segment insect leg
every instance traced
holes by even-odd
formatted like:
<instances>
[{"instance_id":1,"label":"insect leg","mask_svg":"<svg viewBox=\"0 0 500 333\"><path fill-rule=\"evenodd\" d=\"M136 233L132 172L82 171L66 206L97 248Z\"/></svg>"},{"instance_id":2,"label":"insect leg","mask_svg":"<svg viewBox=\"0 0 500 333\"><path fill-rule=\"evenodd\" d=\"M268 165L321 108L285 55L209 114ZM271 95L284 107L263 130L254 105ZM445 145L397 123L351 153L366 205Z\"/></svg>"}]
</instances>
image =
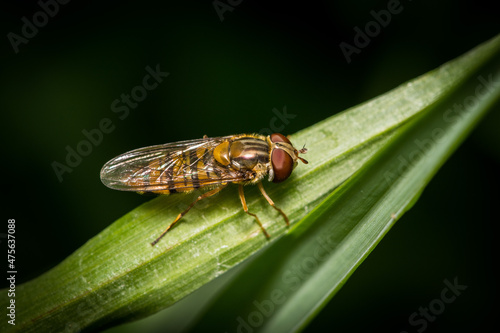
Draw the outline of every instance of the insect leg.
<instances>
[{"instance_id":1,"label":"insect leg","mask_svg":"<svg viewBox=\"0 0 500 333\"><path fill-rule=\"evenodd\" d=\"M198 197L194 202L189 205L187 209L186 209L178 215L174 221L166 228L158 238L154 240L151 244L153 247L171 228L185 215L186 215L189 210L199 201L203 199L211 196L217 193L227 186L227 182L226 184L223 184L218 187L207 192L199 196Z\"/></svg>"},{"instance_id":2,"label":"insect leg","mask_svg":"<svg viewBox=\"0 0 500 333\"><path fill-rule=\"evenodd\" d=\"M263 232L267 238L270 238L269 234L267 232L256 215L257 214L250 213L246 204L246 202L244 194L243 185L239 185L239 196L245 213L254 217L261 228Z\"/></svg>"},{"instance_id":3,"label":"insect leg","mask_svg":"<svg viewBox=\"0 0 500 333\"><path fill-rule=\"evenodd\" d=\"M289 223L289 220L287 216L280 208L276 207L273 201L268 195L265 191L263 187L262 183L258 183L259 190L260 190L262 194L266 199L270 205L276 209L284 218L287 225L287 226L291 225Z\"/></svg>"}]
</instances>

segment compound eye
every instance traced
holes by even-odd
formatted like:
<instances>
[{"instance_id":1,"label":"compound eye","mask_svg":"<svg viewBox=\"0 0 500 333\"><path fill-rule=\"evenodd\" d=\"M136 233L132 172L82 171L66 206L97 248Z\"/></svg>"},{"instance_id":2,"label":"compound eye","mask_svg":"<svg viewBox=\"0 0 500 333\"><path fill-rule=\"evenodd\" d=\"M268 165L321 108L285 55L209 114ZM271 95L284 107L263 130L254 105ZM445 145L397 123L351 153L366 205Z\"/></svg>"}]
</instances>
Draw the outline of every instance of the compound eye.
<instances>
[{"instance_id":1,"label":"compound eye","mask_svg":"<svg viewBox=\"0 0 500 333\"><path fill-rule=\"evenodd\" d=\"M294 162L292 158L288 153L281 149L275 148L272 153L271 160L272 165L274 173L273 183L278 183L283 181L287 179L291 175L294 166Z\"/></svg>"},{"instance_id":2,"label":"compound eye","mask_svg":"<svg viewBox=\"0 0 500 333\"><path fill-rule=\"evenodd\" d=\"M291 143L288 138L283 135L279 133L274 133L270 135L270 138L271 142L275 143L278 142L283 142L287 143L291 145Z\"/></svg>"}]
</instances>

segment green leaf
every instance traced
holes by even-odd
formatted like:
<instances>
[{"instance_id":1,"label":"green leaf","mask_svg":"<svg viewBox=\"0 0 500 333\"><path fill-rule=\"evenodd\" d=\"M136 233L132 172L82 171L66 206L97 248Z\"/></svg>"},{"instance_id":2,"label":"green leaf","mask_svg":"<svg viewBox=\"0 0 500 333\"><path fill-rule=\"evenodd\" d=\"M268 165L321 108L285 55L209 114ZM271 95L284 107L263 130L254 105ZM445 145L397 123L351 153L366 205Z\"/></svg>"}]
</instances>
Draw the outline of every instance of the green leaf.
<instances>
[{"instance_id":1,"label":"green leaf","mask_svg":"<svg viewBox=\"0 0 500 333\"><path fill-rule=\"evenodd\" d=\"M253 188L245 188L250 212L256 212L272 237L267 240L254 220L243 212L234 187L201 202L153 248L149 243L198 195L159 197L129 212L83 246L57 266L41 276L18 287L16 291L16 326L2 322L2 331L76 331L86 328L101 328L147 316L171 305L264 248L256 259L232 283L205 318L223 314L215 323L234 328L260 305L273 303L272 311L261 310L263 321L257 326L263 330L297 330L304 326L340 287L394 223L415 201L436 171L499 96L500 88L494 79L498 78L500 37L496 37L457 59L375 99L316 124L292 136L295 146L307 143L309 165L299 165L290 180L278 185L264 184L269 194L290 219L292 226L288 231L282 219ZM205 319L199 323L205 328L215 322ZM462 110L457 109L456 104L464 106ZM0 305L8 306L3 298Z\"/></svg>"},{"instance_id":2,"label":"green leaf","mask_svg":"<svg viewBox=\"0 0 500 333\"><path fill-rule=\"evenodd\" d=\"M460 83L449 90L435 102L424 105L421 112L391 134L391 138L377 152L372 158L305 217L284 237L275 243L242 271L215 301L197 324L196 329L229 331L290 332L302 330L342 286L402 214L412 207L434 174L482 117L500 97L500 60L498 56ZM440 72L449 72L457 62L455 61L432 73L427 74L423 78L433 77ZM424 88L429 91L436 91L440 88L430 83Z\"/></svg>"}]
</instances>

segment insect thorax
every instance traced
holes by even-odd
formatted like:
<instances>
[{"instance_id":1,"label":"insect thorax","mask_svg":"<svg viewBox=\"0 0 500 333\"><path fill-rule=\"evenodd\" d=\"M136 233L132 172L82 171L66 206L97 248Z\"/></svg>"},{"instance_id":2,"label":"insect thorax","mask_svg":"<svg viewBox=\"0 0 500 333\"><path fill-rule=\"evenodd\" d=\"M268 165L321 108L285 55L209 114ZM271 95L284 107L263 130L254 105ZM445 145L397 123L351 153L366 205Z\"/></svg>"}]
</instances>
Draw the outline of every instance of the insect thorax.
<instances>
[{"instance_id":1,"label":"insect thorax","mask_svg":"<svg viewBox=\"0 0 500 333\"><path fill-rule=\"evenodd\" d=\"M248 137L244 137L223 142L214 149L213 156L217 162L236 171L245 173L248 180L242 183L255 183L261 180L267 174L270 167L270 147L268 143L260 138Z\"/></svg>"}]
</instances>

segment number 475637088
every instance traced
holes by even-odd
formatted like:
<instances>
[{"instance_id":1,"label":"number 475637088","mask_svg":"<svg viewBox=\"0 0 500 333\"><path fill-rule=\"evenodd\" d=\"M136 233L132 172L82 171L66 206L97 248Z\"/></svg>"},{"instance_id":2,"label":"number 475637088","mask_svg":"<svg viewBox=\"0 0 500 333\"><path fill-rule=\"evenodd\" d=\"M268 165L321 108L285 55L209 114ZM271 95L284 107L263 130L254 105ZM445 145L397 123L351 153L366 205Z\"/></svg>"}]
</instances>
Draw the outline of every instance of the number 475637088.
<instances>
[{"instance_id":1,"label":"number 475637088","mask_svg":"<svg viewBox=\"0 0 500 333\"><path fill-rule=\"evenodd\" d=\"M9 269L14 271L15 267L15 235L14 237L15 231L15 219L8 219L8 236L7 234L8 249L7 254L8 252L8 257Z\"/></svg>"}]
</instances>

